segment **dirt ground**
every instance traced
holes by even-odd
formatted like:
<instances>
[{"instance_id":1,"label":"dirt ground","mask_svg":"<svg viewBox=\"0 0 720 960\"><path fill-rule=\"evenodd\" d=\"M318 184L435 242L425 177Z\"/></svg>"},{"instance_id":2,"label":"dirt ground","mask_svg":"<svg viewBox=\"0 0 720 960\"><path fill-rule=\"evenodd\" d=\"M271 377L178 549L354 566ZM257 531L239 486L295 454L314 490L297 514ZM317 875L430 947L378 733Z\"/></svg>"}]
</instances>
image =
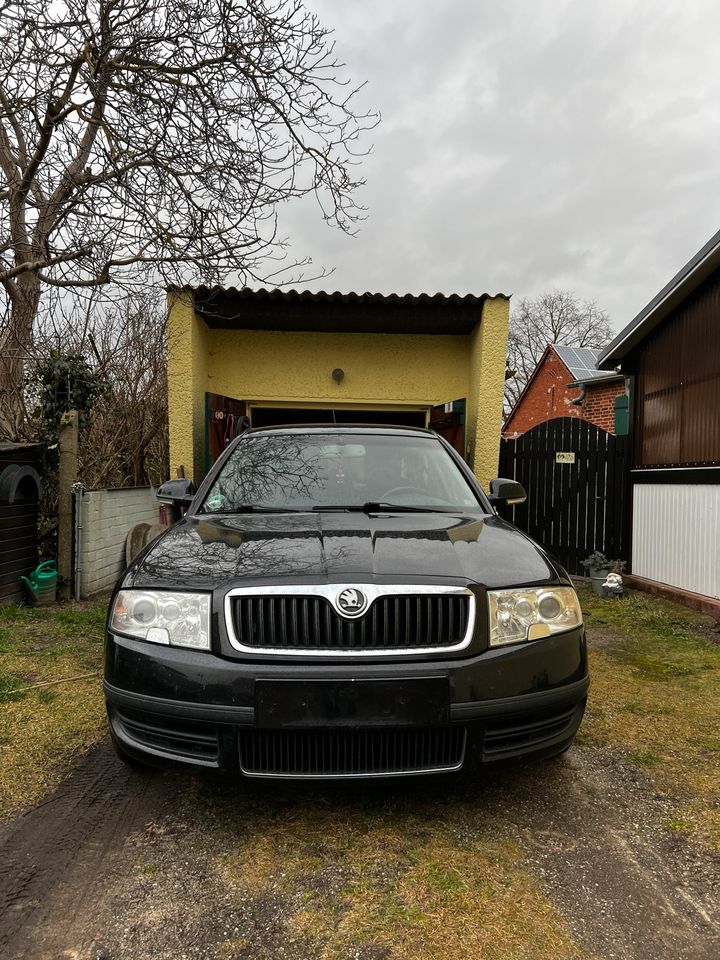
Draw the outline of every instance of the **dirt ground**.
<instances>
[{"instance_id":1,"label":"dirt ground","mask_svg":"<svg viewBox=\"0 0 720 960\"><path fill-rule=\"evenodd\" d=\"M256 811L261 825L269 810L277 814L315 805L332 808L351 819L359 800L396 816L397 807L465 804L474 797L478 830L505 823L507 836L518 840L526 868L539 878L544 894L556 905L583 955L640 960L716 959L720 954L720 872L715 857L664 827L671 801L652 793L642 774L627 768L609 752L580 746L560 761L498 771L471 782L424 785L416 781L373 788L294 790L254 784L239 797L235 787L191 780L181 773L133 773L116 760L107 744L93 752L49 800L5 828L0 836L1 955L8 960L79 958L97 960L146 960L229 957L285 958L306 956L307 943L289 941L285 918L291 897L279 887L274 896L238 897L217 867L237 837L205 828L208 806L241 803ZM346 954L366 960L392 957L392 952L360 952ZM312 883L332 882L320 866Z\"/></svg>"},{"instance_id":2,"label":"dirt ground","mask_svg":"<svg viewBox=\"0 0 720 960\"><path fill-rule=\"evenodd\" d=\"M556 760L486 769L471 777L316 786L251 782L233 785L177 772L133 771L116 759L107 741L94 748L42 804L0 825L0 957L7 960L377 960L471 957L475 960L561 960L566 957L605 960L712 960L720 957L720 862L712 847L684 828L678 813L680 798L659 790L650 774L618 747L584 737L568 754ZM596 625L593 643L602 648L606 637Z\"/></svg>"}]
</instances>

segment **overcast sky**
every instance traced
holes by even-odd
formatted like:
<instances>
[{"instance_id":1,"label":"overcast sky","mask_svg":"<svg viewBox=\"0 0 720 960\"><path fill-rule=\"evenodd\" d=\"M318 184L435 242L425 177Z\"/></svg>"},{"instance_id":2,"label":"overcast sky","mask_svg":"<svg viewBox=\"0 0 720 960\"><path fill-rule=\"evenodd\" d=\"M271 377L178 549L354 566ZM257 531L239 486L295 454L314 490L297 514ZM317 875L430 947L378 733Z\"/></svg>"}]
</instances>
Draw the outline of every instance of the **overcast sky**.
<instances>
[{"instance_id":1,"label":"overcast sky","mask_svg":"<svg viewBox=\"0 0 720 960\"><path fill-rule=\"evenodd\" d=\"M360 103L382 112L382 124L373 132L374 153L362 165L367 181L361 200L370 210L355 239L324 226L314 205L304 202L284 210L280 226L293 240L293 253L336 271L329 279L299 286L347 291L475 293L498 292L531 297L555 287L569 289L607 309L616 330L629 321L720 226L720 4L715 0L493 0L305 0L335 32L338 53L354 82L368 81Z\"/></svg>"}]
</instances>

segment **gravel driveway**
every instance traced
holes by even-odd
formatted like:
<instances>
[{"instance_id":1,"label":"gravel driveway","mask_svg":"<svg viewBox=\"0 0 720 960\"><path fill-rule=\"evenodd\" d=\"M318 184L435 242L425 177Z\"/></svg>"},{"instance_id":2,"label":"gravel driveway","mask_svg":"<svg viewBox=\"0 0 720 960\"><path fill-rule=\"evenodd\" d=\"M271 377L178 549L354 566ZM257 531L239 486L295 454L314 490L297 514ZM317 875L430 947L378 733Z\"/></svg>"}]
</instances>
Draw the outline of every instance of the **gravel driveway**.
<instances>
[{"instance_id":1,"label":"gravel driveway","mask_svg":"<svg viewBox=\"0 0 720 960\"><path fill-rule=\"evenodd\" d=\"M117 761L107 742L93 749L43 804L0 826L0 955L6 960L201 960L281 960L394 960L459 957L488 960L561 960L566 957L630 960L716 960L720 955L720 863L712 845L682 826L679 797L659 791L651 770L632 762L627 749L583 738L568 754L553 761L493 768L463 779L435 779L317 787L256 782L235 786L173 772L133 772ZM658 697L675 677L651 661ZM599 656L604 656L609 636L600 625L590 631ZM600 709L589 720L590 729L608 721ZM698 682L707 683L707 664L702 661ZM707 751L716 743L704 729ZM680 674L677 683L696 683Z\"/></svg>"},{"instance_id":2,"label":"gravel driveway","mask_svg":"<svg viewBox=\"0 0 720 960\"><path fill-rule=\"evenodd\" d=\"M389 788L300 791L255 786L243 796L222 785L190 782L180 774L127 772L105 744L91 754L51 799L4 830L0 871L1 949L6 960L72 958L147 960L216 957L303 957L307 943L289 941L287 920L296 898L281 885L264 887L251 897L228 884L219 864L240 838L233 829L205 829L208 807L230 808L241 803L255 810L260 828L272 817L291 811L302 832L302 812L317 805L344 820L369 804L395 822L414 809L451 819L457 807L464 811L458 823L498 840L498 831L521 848L524 869L539 879L542 891L566 921L572 941L590 956L639 960L715 959L720 955L719 876L717 859L662 826L669 814L670 801L654 794L642 778L609 752L580 746L559 762L497 772L481 781L425 785L415 781ZM332 883L331 864L319 865L307 886ZM392 950L374 953L359 946L348 957L393 957ZM475 821L467 822L468 801L474 801ZM461 838L457 842L459 864L463 856Z\"/></svg>"}]
</instances>

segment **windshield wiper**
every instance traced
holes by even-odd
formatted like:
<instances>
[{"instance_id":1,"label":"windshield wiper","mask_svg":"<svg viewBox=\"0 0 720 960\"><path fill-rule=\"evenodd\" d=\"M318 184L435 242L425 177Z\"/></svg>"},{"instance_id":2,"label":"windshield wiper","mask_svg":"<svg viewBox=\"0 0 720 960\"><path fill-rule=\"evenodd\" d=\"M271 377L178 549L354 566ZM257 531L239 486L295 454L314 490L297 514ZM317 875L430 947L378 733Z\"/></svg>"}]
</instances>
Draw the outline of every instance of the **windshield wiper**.
<instances>
[{"instance_id":1,"label":"windshield wiper","mask_svg":"<svg viewBox=\"0 0 720 960\"><path fill-rule=\"evenodd\" d=\"M430 505L423 506L407 505L399 505L386 502L370 501L363 504L362 509L366 513L386 511L401 512L420 512L424 513L441 512L445 512L450 508Z\"/></svg>"},{"instance_id":2,"label":"windshield wiper","mask_svg":"<svg viewBox=\"0 0 720 960\"><path fill-rule=\"evenodd\" d=\"M288 513L307 512L298 508L285 507L263 506L247 504L245 504L213 511L203 511L203 515L213 516L239 514L254 513Z\"/></svg>"}]
</instances>

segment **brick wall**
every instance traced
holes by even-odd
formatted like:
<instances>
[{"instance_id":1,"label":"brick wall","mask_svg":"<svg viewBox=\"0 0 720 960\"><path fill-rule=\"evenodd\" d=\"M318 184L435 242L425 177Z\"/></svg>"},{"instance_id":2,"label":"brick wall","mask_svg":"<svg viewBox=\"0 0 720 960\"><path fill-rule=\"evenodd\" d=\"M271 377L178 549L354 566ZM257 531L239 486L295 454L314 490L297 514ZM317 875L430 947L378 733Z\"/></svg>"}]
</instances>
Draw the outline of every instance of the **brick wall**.
<instances>
[{"instance_id":1,"label":"brick wall","mask_svg":"<svg viewBox=\"0 0 720 960\"><path fill-rule=\"evenodd\" d=\"M537 372L527 391L503 430L503 437L513 437L526 432L539 423L558 417L582 417L582 411L579 405L573 405L571 401L579 396L579 388L568 389L567 384L572 378L567 368L552 349L546 355L541 368Z\"/></svg>"},{"instance_id":2,"label":"brick wall","mask_svg":"<svg viewBox=\"0 0 720 960\"><path fill-rule=\"evenodd\" d=\"M566 384L572 380L572 375L553 349L550 349L521 400L503 429L502 434L504 438L512 438L526 432L541 422L560 417L578 417L594 423L611 433L614 432L614 398L624 392L624 380L615 380L608 384L588 385L582 405L571 402L580 396L580 388L568 388Z\"/></svg>"},{"instance_id":3,"label":"brick wall","mask_svg":"<svg viewBox=\"0 0 720 960\"><path fill-rule=\"evenodd\" d=\"M111 589L125 568L125 547L127 535L134 525L141 522L152 524L158 522L158 503L155 496L155 490L149 487L136 488L89 490L85 491L79 504L82 525L77 562L79 566L81 596L85 598L99 592Z\"/></svg>"},{"instance_id":4,"label":"brick wall","mask_svg":"<svg viewBox=\"0 0 720 960\"><path fill-rule=\"evenodd\" d=\"M582 405L583 418L601 427L610 433L614 433L614 401L616 397L625 392L624 380L616 380L610 383L598 385L588 385Z\"/></svg>"}]
</instances>

